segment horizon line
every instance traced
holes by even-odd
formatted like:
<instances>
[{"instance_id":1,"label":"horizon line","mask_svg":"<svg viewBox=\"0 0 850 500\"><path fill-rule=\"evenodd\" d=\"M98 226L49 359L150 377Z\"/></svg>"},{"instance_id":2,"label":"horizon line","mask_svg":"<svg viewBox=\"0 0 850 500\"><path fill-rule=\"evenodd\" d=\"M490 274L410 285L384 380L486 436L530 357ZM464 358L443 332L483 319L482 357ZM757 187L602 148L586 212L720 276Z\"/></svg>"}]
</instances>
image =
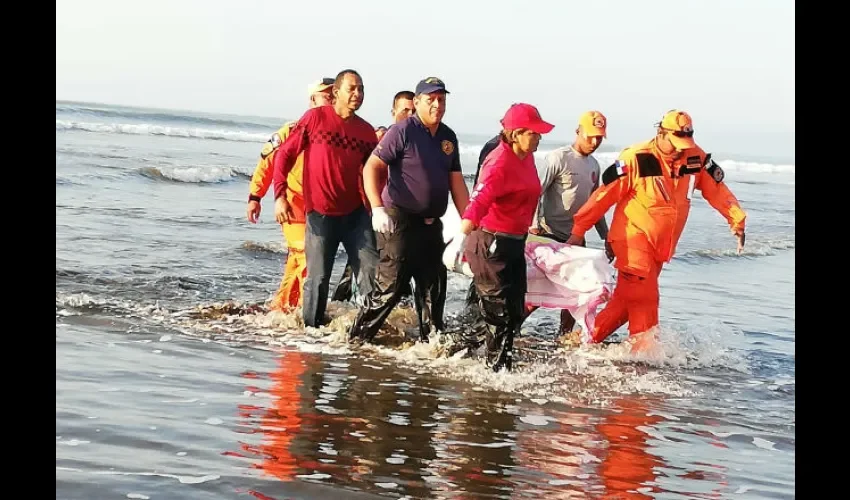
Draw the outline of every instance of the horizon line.
<instances>
[{"instance_id":1,"label":"horizon line","mask_svg":"<svg viewBox=\"0 0 850 500\"><path fill-rule=\"evenodd\" d=\"M91 101L72 99L64 99L56 98L55 102L87 104L110 106L118 106L143 110L148 110L214 114L227 117L240 118L260 118L270 120L282 120L282 123L297 118L284 119L267 115L241 114L233 112L223 112L208 110L184 108L171 108L155 106L145 106L133 104L99 101ZM734 157L742 157L752 159L754 162L756 158L768 158L772 161L790 162L795 165L796 163L795 155L791 155L787 158L743 153L737 153L718 151L715 154L723 156ZM622 146L611 143L600 145L600 149L610 149L613 151L600 151L603 152L616 152L621 151L627 146ZM487 134L468 132L458 132L464 135L486 137ZM571 142L563 142L564 146Z\"/></svg>"}]
</instances>

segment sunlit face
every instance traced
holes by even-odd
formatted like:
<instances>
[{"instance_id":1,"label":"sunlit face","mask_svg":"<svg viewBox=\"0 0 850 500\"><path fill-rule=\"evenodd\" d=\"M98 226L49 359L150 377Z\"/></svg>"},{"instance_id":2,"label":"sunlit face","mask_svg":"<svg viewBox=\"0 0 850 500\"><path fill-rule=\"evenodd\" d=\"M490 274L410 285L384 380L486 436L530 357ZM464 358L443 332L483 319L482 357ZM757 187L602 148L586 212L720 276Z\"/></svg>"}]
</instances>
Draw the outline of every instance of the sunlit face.
<instances>
[{"instance_id":1,"label":"sunlit face","mask_svg":"<svg viewBox=\"0 0 850 500\"><path fill-rule=\"evenodd\" d=\"M337 105L341 104L349 109L356 112L362 105L365 93L363 83L360 77L355 74L349 73L344 75L341 83L338 89L333 90Z\"/></svg>"},{"instance_id":2,"label":"sunlit face","mask_svg":"<svg viewBox=\"0 0 850 500\"><path fill-rule=\"evenodd\" d=\"M518 129L513 132L513 138L518 151L530 154L534 153L538 148L541 137L541 134L532 131L528 129Z\"/></svg>"},{"instance_id":3,"label":"sunlit face","mask_svg":"<svg viewBox=\"0 0 850 500\"><path fill-rule=\"evenodd\" d=\"M598 135L586 135L580 126L576 131L577 135L575 145L579 153L585 156L590 155L598 149L604 140L604 136Z\"/></svg>"},{"instance_id":4,"label":"sunlit face","mask_svg":"<svg viewBox=\"0 0 850 500\"><path fill-rule=\"evenodd\" d=\"M317 92L311 95L310 100L311 107L316 107L333 104L333 99L331 89L327 89L327 91Z\"/></svg>"},{"instance_id":5,"label":"sunlit face","mask_svg":"<svg viewBox=\"0 0 850 500\"><path fill-rule=\"evenodd\" d=\"M440 123L446 111L446 93L441 91L428 94L420 94L414 97L414 105L416 112L423 124L428 125L434 125Z\"/></svg>"},{"instance_id":6,"label":"sunlit face","mask_svg":"<svg viewBox=\"0 0 850 500\"><path fill-rule=\"evenodd\" d=\"M404 98L399 98L396 102L393 109L391 111L394 123L398 123L412 115L415 111L413 100Z\"/></svg>"},{"instance_id":7,"label":"sunlit face","mask_svg":"<svg viewBox=\"0 0 850 500\"><path fill-rule=\"evenodd\" d=\"M678 160L683 156L684 152L676 149L669 137L671 132L667 130L659 128L656 138L656 143L659 150L665 155L673 160Z\"/></svg>"}]
</instances>

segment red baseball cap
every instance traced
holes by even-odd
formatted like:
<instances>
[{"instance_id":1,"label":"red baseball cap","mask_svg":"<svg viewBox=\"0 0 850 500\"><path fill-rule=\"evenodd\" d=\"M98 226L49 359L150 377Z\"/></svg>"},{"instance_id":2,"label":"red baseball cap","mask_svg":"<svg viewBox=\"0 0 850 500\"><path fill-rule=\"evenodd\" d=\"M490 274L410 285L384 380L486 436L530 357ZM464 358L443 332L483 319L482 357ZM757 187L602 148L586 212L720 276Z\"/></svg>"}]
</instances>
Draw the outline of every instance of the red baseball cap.
<instances>
[{"instance_id":1,"label":"red baseball cap","mask_svg":"<svg viewBox=\"0 0 850 500\"><path fill-rule=\"evenodd\" d=\"M501 121L502 126L506 129L527 129L540 134L545 134L550 132L555 126L543 120L537 108L529 104L523 103L512 104Z\"/></svg>"}]
</instances>

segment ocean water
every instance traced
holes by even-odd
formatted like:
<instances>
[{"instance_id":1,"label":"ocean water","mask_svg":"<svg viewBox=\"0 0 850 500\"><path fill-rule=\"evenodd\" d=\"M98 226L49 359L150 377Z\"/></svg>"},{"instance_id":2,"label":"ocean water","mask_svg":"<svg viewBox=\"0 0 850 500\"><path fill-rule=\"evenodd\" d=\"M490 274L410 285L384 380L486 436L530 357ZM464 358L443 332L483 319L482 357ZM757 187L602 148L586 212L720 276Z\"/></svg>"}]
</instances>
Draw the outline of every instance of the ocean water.
<instances>
[{"instance_id":1,"label":"ocean water","mask_svg":"<svg viewBox=\"0 0 850 500\"><path fill-rule=\"evenodd\" d=\"M786 499L795 497L795 165L718 157L731 188L749 213L746 251L739 256L725 221L697 194L677 255L661 275L661 349L637 358L616 344L567 350L556 341L557 312L540 309L529 318L518 341L520 365L514 373L490 373L477 360L446 356L440 339L400 350L404 332L415 328L414 316L406 306L394 312L379 345L351 350L344 339L356 311L351 304L329 304L333 322L322 330L304 329L297 314L266 313L261 305L277 290L286 253L270 195L265 198L259 225L244 220L249 181L262 143L281 124L276 119L227 116L56 101L56 486L58 499L401 498L471 498ZM470 179L487 130L476 136L460 135L463 167ZM460 310L469 279L456 274L449 279L449 323ZM617 154L604 148L596 155L605 166ZM333 284L346 259L340 248ZM543 142L539 155L559 145ZM591 230L588 245L602 246Z\"/></svg>"}]
</instances>

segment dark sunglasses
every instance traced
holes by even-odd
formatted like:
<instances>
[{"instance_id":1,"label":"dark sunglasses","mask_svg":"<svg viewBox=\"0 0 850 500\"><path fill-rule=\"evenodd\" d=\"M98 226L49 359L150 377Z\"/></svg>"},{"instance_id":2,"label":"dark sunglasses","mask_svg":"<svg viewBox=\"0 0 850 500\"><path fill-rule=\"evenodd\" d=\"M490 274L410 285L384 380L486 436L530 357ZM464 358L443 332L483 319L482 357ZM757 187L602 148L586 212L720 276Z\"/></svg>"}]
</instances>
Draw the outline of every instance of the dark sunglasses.
<instances>
[{"instance_id":1,"label":"dark sunglasses","mask_svg":"<svg viewBox=\"0 0 850 500\"><path fill-rule=\"evenodd\" d=\"M322 79L322 84L325 85L334 85L335 81L335 79L326 77Z\"/></svg>"},{"instance_id":2,"label":"dark sunglasses","mask_svg":"<svg viewBox=\"0 0 850 500\"><path fill-rule=\"evenodd\" d=\"M694 133L694 130L688 131L680 131L668 129L661 126L661 122L657 122L655 126L671 133L675 136L682 138L693 137Z\"/></svg>"},{"instance_id":3,"label":"dark sunglasses","mask_svg":"<svg viewBox=\"0 0 850 500\"><path fill-rule=\"evenodd\" d=\"M664 130L671 133L675 136L677 137L684 138L693 137L694 133L694 131L682 131L672 130L661 127L663 131Z\"/></svg>"}]
</instances>

